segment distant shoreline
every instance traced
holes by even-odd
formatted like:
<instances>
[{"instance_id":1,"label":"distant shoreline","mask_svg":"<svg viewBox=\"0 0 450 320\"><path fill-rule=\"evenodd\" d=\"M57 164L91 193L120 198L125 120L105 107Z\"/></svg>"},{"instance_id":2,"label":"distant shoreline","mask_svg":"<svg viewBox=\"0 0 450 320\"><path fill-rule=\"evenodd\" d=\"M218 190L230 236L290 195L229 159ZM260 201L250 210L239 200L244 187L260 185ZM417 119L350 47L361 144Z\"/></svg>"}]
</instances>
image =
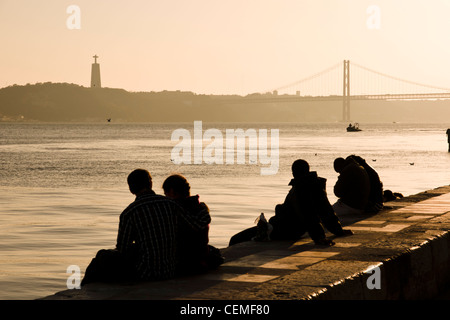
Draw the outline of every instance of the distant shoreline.
<instances>
[{"instance_id":1,"label":"distant shoreline","mask_svg":"<svg viewBox=\"0 0 450 320\"><path fill-rule=\"evenodd\" d=\"M237 95L210 95L179 91L143 92L129 92L123 89L101 88L92 89L73 84L48 82L21 86L15 85L0 89L0 122L106 122L109 117L113 122L136 123L150 122L155 123L183 123L201 120L205 122L268 123L284 122L289 123L335 123L342 122L342 101L273 102L263 103L254 102L248 103L227 102L237 97L242 101L256 97L261 98L267 95L253 94L244 97ZM370 100L366 101L351 101L351 122L366 123L444 123L444 119L450 119L450 100L420 101L385 101Z\"/></svg>"}]
</instances>

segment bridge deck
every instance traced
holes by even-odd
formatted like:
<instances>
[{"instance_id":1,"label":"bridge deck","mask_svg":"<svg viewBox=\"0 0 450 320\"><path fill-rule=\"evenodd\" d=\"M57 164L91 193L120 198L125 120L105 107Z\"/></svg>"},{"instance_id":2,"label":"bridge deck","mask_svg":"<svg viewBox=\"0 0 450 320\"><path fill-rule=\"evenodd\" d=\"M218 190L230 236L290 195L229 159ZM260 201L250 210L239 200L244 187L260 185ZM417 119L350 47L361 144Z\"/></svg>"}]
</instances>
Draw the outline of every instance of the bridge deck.
<instances>
[{"instance_id":1,"label":"bridge deck","mask_svg":"<svg viewBox=\"0 0 450 320\"><path fill-rule=\"evenodd\" d=\"M343 101L343 96L336 95L324 96L304 96L282 95L277 96L268 96L254 97L250 96L246 97L235 97L224 99L216 99L225 104L235 104L258 103L290 103L299 102L322 101ZM432 93L410 94L402 94L378 94L356 95L351 95L347 98L351 100L427 100L450 99L450 93Z\"/></svg>"}]
</instances>

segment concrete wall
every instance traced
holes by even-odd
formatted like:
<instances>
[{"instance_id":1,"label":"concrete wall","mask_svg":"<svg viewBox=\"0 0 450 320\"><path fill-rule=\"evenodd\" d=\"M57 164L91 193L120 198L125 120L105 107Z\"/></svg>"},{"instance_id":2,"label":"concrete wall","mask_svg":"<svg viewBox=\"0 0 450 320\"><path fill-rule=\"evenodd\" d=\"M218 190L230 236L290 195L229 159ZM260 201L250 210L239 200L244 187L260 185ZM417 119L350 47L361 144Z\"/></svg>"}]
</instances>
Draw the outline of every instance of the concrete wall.
<instances>
[{"instance_id":1,"label":"concrete wall","mask_svg":"<svg viewBox=\"0 0 450 320\"><path fill-rule=\"evenodd\" d=\"M432 299L442 292L446 285L450 284L450 237L449 232L445 231L429 240L424 241L421 245L415 246L396 256L390 258L379 265L381 280L381 284L380 289L368 289L367 282L373 283L373 272L362 272L354 275L338 283L331 286L324 291L309 298L321 300L341 300L358 299L371 300L375 299L382 300L399 300Z\"/></svg>"}]
</instances>

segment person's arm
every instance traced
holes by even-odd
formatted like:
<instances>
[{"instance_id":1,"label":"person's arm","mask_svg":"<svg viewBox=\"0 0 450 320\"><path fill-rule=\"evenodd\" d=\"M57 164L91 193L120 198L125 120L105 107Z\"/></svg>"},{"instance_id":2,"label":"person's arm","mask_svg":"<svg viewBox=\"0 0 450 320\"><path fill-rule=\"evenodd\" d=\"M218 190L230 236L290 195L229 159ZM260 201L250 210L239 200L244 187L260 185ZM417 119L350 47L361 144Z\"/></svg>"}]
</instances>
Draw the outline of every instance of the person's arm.
<instances>
[{"instance_id":1,"label":"person's arm","mask_svg":"<svg viewBox=\"0 0 450 320\"><path fill-rule=\"evenodd\" d=\"M320 219L324 227L329 231L336 235L342 234L343 230L339 219L335 213L333 208L328 199L326 191L324 182L322 182L321 188L317 188L313 197L314 201L313 207Z\"/></svg>"},{"instance_id":2,"label":"person's arm","mask_svg":"<svg viewBox=\"0 0 450 320\"><path fill-rule=\"evenodd\" d=\"M134 235L135 234L134 229L130 215L127 215L125 211L120 215L120 218L118 232L116 246L116 248L119 252L124 253L128 251L128 250L133 244L135 240Z\"/></svg>"},{"instance_id":3,"label":"person's arm","mask_svg":"<svg viewBox=\"0 0 450 320\"><path fill-rule=\"evenodd\" d=\"M343 182L342 175L339 175L336 183L333 190L336 197L341 198L344 194Z\"/></svg>"},{"instance_id":4,"label":"person's arm","mask_svg":"<svg viewBox=\"0 0 450 320\"><path fill-rule=\"evenodd\" d=\"M329 207L327 206L322 207L320 218L325 228L332 233L337 236L352 235L353 233L352 231L347 229L343 229L339 219L333 209L331 205Z\"/></svg>"},{"instance_id":5,"label":"person's arm","mask_svg":"<svg viewBox=\"0 0 450 320\"><path fill-rule=\"evenodd\" d=\"M324 179L322 179L315 198L316 202L315 207L317 208L317 212L324 227L329 231L337 236L341 236L347 234L352 234L351 230L344 230L341 224L339 219L334 211L334 210L328 199L326 189L326 183Z\"/></svg>"},{"instance_id":6,"label":"person's arm","mask_svg":"<svg viewBox=\"0 0 450 320\"><path fill-rule=\"evenodd\" d=\"M352 180L354 176L354 169L350 166L346 166L341 172L334 187L334 193L338 198L342 198L347 196L350 189L351 191L353 183L353 181Z\"/></svg>"},{"instance_id":7,"label":"person's arm","mask_svg":"<svg viewBox=\"0 0 450 320\"><path fill-rule=\"evenodd\" d=\"M186 205L182 207L177 205L177 209L180 216L189 226L195 230L200 230L208 226L211 222L211 217L209 213L209 208L203 203L199 203L198 197L191 197L185 200L189 202L191 201L194 202Z\"/></svg>"}]
</instances>

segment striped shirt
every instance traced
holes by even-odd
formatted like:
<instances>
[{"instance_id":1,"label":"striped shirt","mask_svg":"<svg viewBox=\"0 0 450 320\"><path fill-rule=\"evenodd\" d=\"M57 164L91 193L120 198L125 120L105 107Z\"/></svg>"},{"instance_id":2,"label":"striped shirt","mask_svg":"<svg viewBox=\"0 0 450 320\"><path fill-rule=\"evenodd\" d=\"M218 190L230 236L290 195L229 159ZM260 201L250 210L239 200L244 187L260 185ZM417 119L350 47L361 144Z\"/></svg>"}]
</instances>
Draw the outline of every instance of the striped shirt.
<instances>
[{"instance_id":1,"label":"striped shirt","mask_svg":"<svg viewBox=\"0 0 450 320\"><path fill-rule=\"evenodd\" d=\"M177 249L177 235L178 219L182 219L189 225L195 229L202 229L210 223L210 215L198 215L194 217L189 215L175 202L164 196L158 195L152 191L136 197L136 200L125 209L120 216L119 228L116 247L118 251L125 254L136 248L138 252L137 269L139 277L143 280L160 280L174 277L177 259L176 247Z\"/></svg>"}]
</instances>

